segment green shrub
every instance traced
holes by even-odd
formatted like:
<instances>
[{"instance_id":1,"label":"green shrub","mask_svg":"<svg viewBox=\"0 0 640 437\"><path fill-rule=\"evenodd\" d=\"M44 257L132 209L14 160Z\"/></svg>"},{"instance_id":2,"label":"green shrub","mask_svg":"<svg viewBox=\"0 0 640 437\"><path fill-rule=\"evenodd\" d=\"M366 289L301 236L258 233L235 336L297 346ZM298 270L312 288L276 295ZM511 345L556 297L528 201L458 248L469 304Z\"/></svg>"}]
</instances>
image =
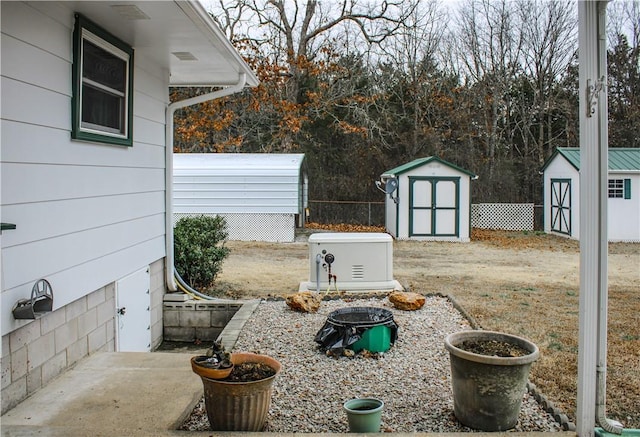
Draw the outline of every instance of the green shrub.
<instances>
[{"instance_id":1,"label":"green shrub","mask_svg":"<svg viewBox=\"0 0 640 437\"><path fill-rule=\"evenodd\" d=\"M182 217L177 223L174 230L175 266L182 278L192 287L196 289L207 289L213 286L216 277L222 270L222 262L228 256L230 249L223 246L228 236L226 222L221 216Z\"/></svg>"}]
</instances>

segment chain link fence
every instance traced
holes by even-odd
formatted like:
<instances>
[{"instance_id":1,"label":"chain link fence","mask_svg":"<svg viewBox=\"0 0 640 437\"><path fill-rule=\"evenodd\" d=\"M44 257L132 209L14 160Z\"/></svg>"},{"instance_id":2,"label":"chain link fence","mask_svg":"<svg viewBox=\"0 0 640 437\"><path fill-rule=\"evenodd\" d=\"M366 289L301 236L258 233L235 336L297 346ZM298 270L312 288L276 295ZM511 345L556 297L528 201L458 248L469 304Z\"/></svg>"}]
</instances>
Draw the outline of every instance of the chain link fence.
<instances>
[{"instance_id":1,"label":"chain link fence","mask_svg":"<svg viewBox=\"0 0 640 437\"><path fill-rule=\"evenodd\" d=\"M372 226L384 226L385 222L385 202L351 201L339 201L309 200L309 221L327 224L352 224Z\"/></svg>"}]
</instances>

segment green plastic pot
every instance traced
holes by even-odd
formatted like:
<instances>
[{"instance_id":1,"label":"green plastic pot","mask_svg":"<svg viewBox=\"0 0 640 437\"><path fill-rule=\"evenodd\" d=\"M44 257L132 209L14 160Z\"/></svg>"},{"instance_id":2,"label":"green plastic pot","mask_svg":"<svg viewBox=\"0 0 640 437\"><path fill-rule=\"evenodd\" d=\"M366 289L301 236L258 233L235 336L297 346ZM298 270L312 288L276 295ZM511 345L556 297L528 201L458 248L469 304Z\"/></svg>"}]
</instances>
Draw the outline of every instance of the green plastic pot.
<instances>
[{"instance_id":1,"label":"green plastic pot","mask_svg":"<svg viewBox=\"0 0 640 437\"><path fill-rule=\"evenodd\" d=\"M356 433L375 433L380 432L381 422L381 416L384 405L384 401L374 398L357 398L346 401L343 405L343 408L347 414L349 428L349 432Z\"/></svg>"}]
</instances>

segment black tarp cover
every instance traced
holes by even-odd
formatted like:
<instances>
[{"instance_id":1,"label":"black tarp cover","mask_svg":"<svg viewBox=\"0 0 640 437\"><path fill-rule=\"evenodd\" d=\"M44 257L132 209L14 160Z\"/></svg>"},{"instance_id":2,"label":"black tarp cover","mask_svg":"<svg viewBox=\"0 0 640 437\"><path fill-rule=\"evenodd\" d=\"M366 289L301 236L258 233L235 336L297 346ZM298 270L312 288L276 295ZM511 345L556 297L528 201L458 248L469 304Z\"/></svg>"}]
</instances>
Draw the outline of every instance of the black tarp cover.
<instances>
[{"instance_id":1,"label":"black tarp cover","mask_svg":"<svg viewBox=\"0 0 640 437\"><path fill-rule=\"evenodd\" d=\"M397 339L397 333L398 327L393 318L392 312L384 308L370 307L348 307L334 311L330 313L324 325L317 333L314 340L319 344L322 350L329 350L335 353L340 353L343 349L347 348L360 340L364 332L368 329L373 327L382 325L390 328L390 341L392 345Z\"/></svg>"}]
</instances>

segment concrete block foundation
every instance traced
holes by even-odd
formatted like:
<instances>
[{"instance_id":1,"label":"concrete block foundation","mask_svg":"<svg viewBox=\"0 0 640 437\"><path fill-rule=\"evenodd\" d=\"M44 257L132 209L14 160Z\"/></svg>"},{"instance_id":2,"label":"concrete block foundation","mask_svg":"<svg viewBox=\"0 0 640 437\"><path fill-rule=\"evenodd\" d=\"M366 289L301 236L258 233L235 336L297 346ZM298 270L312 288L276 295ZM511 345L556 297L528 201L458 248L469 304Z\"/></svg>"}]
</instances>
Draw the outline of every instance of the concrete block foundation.
<instances>
[{"instance_id":1,"label":"concrete block foundation","mask_svg":"<svg viewBox=\"0 0 640 437\"><path fill-rule=\"evenodd\" d=\"M238 310L242 307L242 303L232 302L227 303L215 301L211 302L190 300L183 302L165 301L163 307L163 318L164 322L163 335L164 341L186 342L207 341L205 342L215 341Z\"/></svg>"}]
</instances>

